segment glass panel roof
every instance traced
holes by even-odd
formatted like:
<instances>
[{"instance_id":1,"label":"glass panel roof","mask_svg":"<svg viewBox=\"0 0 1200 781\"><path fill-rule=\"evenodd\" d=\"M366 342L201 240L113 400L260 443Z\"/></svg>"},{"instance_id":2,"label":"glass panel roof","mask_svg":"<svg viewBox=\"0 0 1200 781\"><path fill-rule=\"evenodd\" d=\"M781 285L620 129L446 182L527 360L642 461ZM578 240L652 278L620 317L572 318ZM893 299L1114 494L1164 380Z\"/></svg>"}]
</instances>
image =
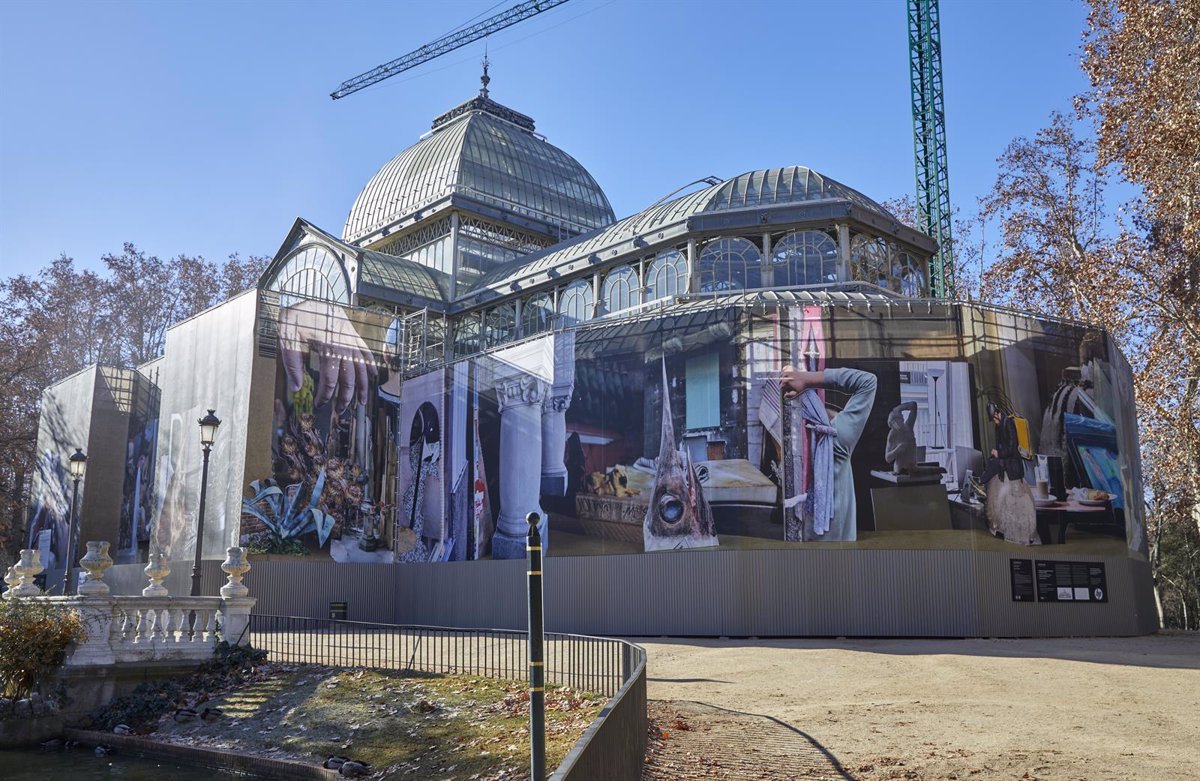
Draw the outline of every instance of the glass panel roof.
<instances>
[{"instance_id":1,"label":"glass panel roof","mask_svg":"<svg viewBox=\"0 0 1200 781\"><path fill-rule=\"evenodd\" d=\"M609 225L615 218L606 196L591 175L571 156L526 129L518 127L487 108L491 101L484 101L481 109L470 110L438 126L431 134L393 158L366 185L352 207L342 235L345 241L355 241L457 191L509 211L539 219L572 232L586 232Z\"/></svg>"},{"instance_id":2,"label":"glass panel roof","mask_svg":"<svg viewBox=\"0 0 1200 781\"><path fill-rule=\"evenodd\" d=\"M895 221L895 217L879 204L853 189L802 166L793 166L748 172L701 190L649 208L602 229L553 246L542 252L507 265L480 280L473 289L498 288L574 259L583 258L620 242L677 224L696 214L804 202L847 201Z\"/></svg>"},{"instance_id":3,"label":"glass panel roof","mask_svg":"<svg viewBox=\"0 0 1200 781\"><path fill-rule=\"evenodd\" d=\"M450 276L444 273L402 258L364 249L361 253L360 282L416 296L435 302L444 302L449 298Z\"/></svg>"}]
</instances>

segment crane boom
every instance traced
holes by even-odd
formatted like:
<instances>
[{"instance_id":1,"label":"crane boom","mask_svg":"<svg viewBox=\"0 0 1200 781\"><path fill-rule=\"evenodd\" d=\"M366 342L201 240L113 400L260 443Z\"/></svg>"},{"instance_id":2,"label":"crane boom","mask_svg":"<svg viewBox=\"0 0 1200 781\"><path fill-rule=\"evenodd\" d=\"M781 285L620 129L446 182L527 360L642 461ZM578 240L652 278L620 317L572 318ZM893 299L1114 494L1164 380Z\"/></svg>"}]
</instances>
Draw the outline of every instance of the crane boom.
<instances>
[{"instance_id":1,"label":"crane boom","mask_svg":"<svg viewBox=\"0 0 1200 781\"><path fill-rule=\"evenodd\" d=\"M938 0L908 0L909 52L916 177L916 202L921 229L938 243L938 250L931 263L931 292L935 298L952 298L954 294L954 272L951 229L952 216L949 197Z\"/></svg>"},{"instance_id":2,"label":"crane boom","mask_svg":"<svg viewBox=\"0 0 1200 781\"><path fill-rule=\"evenodd\" d=\"M330 96L335 100L345 97L409 69L504 29L519 22L562 4L569 0L527 0L485 20L426 44L415 50L343 82Z\"/></svg>"}]
</instances>

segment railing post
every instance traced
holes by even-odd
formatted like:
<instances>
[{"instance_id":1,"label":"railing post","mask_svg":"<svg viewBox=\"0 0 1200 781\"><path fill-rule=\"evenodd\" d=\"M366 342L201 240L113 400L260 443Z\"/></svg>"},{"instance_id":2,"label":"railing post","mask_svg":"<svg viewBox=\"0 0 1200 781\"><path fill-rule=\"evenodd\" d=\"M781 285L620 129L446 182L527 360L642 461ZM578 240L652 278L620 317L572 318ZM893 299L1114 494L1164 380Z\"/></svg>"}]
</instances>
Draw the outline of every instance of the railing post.
<instances>
[{"instance_id":1,"label":"railing post","mask_svg":"<svg viewBox=\"0 0 1200 781\"><path fill-rule=\"evenodd\" d=\"M110 596L103 596L75 598L64 602L66 606L75 607L78 611L85 628L85 639L79 643L66 661L64 666L111 665L116 662L111 639L111 630L114 608L114 599Z\"/></svg>"},{"instance_id":2,"label":"railing post","mask_svg":"<svg viewBox=\"0 0 1200 781\"><path fill-rule=\"evenodd\" d=\"M531 762L531 778L535 781L545 781L545 759L544 704L545 680L542 571L542 546L538 525L540 518L537 513L529 513L527 517L529 528L527 539L529 631L528 644L530 712Z\"/></svg>"},{"instance_id":3,"label":"railing post","mask_svg":"<svg viewBox=\"0 0 1200 781\"><path fill-rule=\"evenodd\" d=\"M240 547L228 547L227 558L220 566L227 576L227 583L219 589L222 600L221 614L223 619L222 632L222 639L231 645L241 645L249 642L249 638L245 636L248 630L250 611L256 602L255 598L248 597L248 589L242 582L243 575L250 570L251 566L245 557L245 552Z\"/></svg>"}]
</instances>

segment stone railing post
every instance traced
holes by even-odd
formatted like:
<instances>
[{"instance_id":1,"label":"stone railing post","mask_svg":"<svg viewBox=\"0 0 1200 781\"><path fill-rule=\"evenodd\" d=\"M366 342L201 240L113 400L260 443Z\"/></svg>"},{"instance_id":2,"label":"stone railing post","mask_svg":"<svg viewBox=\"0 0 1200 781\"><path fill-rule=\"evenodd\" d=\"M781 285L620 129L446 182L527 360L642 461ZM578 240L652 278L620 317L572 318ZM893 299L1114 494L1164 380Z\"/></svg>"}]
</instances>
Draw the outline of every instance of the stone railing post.
<instances>
[{"instance_id":1,"label":"stone railing post","mask_svg":"<svg viewBox=\"0 0 1200 781\"><path fill-rule=\"evenodd\" d=\"M248 589L242 582L242 577L252 568L245 556L244 550L239 547L228 547L227 558L220 567L227 575L228 582L220 588L222 603L221 611L224 621L222 629L222 638L231 645L242 645L249 643L248 628L250 612L256 602L255 598L248 597Z\"/></svg>"},{"instance_id":2,"label":"stone railing post","mask_svg":"<svg viewBox=\"0 0 1200 781\"><path fill-rule=\"evenodd\" d=\"M115 663L115 659L111 639L114 599L106 594L93 596L83 595L61 601L63 605L77 610L84 626L85 638L74 650L66 662L66 666L110 665Z\"/></svg>"}]
</instances>

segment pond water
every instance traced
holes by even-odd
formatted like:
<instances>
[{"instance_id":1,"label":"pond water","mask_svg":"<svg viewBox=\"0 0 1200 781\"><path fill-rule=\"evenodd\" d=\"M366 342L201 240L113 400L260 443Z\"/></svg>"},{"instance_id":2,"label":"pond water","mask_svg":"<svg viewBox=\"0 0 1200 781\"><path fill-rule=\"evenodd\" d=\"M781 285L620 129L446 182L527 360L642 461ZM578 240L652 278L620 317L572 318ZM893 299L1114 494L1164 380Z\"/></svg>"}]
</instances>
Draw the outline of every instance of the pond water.
<instances>
[{"instance_id":1,"label":"pond water","mask_svg":"<svg viewBox=\"0 0 1200 781\"><path fill-rule=\"evenodd\" d=\"M162 781L165 777L173 781L252 781L253 777L245 774L180 764L175 761L148 757L129 752L116 752L104 757L96 757L92 749L80 748L68 751L14 750L0 750L0 779L7 781Z\"/></svg>"}]
</instances>

